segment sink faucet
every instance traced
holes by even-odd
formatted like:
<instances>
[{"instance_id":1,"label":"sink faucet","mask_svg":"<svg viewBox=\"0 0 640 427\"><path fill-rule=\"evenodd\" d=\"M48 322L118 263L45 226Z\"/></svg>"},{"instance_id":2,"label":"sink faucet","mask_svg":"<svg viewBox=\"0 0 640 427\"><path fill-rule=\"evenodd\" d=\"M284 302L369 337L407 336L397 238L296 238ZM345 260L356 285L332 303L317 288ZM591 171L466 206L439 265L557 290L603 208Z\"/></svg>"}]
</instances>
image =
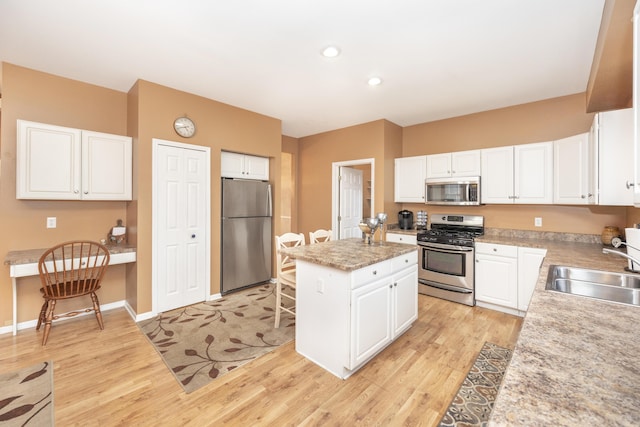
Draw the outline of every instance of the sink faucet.
<instances>
[{"instance_id":1,"label":"sink faucet","mask_svg":"<svg viewBox=\"0 0 640 427\"><path fill-rule=\"evenodd\" d=\"M602 252L605 254L612 254L620 256L632 261L633 262L632 266L640 266L640 260L637 259L631 256L626 253L611 249L603 248ZM616 248L621 247L619 246L624 245L633 249L638 250L636 247L631 246L624 242L622 242L620 238L616 237L612 239L611 244ZM640 271L632 269L628 269L633 272L640 273Z\"/></svg>"}]
</instances>

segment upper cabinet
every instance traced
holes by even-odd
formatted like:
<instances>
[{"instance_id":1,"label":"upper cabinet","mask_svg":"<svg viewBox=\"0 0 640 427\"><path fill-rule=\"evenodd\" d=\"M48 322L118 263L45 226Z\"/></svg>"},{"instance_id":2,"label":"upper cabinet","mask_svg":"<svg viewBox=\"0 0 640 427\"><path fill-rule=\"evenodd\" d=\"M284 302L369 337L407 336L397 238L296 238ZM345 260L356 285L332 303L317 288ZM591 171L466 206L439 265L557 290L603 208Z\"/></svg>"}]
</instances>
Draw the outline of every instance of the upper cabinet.
<instances>
[{"instance_id":1,"label":"upper cabinet","mask_svg":"<svg viewBox=\"0 0 640 427\"><path fill-rule=\"evenodd\" d=\"M20 120L17 121L17 148L16 195L17 199L64 200L132 200L132 141L131 137L89 131Z\"/></svg>"},{"instance_id":2,"label":"upper cabinet","mask_svg":"<svg viewBox=\"0 0 640 427\"><path fill-rule=\"evenodd\" d=\"M633 108L603 112L595 114L593 127L598 149L598 188L600 205L621 205L632 206L634 202L634 183L633 134L634 130L633 115Z\"/></svg>"},{"instance_id":3,"label":"upper cabinet","mask_svg":"<svg viewBox=\"0 0 640 427\"><path fill-rule=\"evenodd\" d=\"M394 201L398 203L425 203L425 183L427 164L427 156L415 156L395 159L395 167L394 172L395 176L394 189Z\"/></svg>"},{"instance_id":4,"label":"upper cabinet","mask_svg":"<svg viewBox=\"0 0 640 427\"><path fill-rule=\"evenodd\" d=\"M535 204L551 204L553 200L553 142L548 142L537 143L486 149L481 150L481 165L482 171L481 186L482 203Z\"/></svg>"},{"instance_id":5,"label":"upper cabinet","mask_svg":"<svg viewBox=\"0 0 640 427\"><path fill-rule=\"evenodd\" d=\"M231 152L221 151L221 176L228 178L240 178L269 181L269 159L264 157L254 156Z\"/></svg>"},{"instance_id":6,"label":"upper cabinet","mask_svg":"<svg viewBox=\"0 0 640 427\"><path fill-rule=\"evenodd\" d=\"M589 132L561 139L553 142L554 152L553 156L554 166L554 187L553 202L557 204L596 204L595 189L596 178L594 164L594 142Z\"/></svg>"},{"instance_id":7,"label":"upper cabinet","mask_svg":"<svg viewBox=\"0 0 640 427\"><path fill-rule=\"evenodd\" d=\"M427 178L453 177L480 176L481 172L480 150L465 151L432 155L427 155Z\"/></svg>"}]
</instances>

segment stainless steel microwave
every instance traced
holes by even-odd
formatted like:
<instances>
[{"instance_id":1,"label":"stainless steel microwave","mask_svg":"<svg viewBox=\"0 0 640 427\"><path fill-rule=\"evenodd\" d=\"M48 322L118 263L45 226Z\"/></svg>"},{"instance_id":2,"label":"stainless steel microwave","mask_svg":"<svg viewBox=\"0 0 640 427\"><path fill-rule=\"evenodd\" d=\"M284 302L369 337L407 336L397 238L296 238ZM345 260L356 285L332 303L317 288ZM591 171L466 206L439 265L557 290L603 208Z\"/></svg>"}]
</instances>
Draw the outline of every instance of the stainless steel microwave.
<instances>
[{"instance_id":1,"label":"stainless steel microwave","mask_svg":"<svg viewBox=\"0 0 640 427\"><path fill-rule=\"evenodd\" d=\"M433 178L425 180L425 203L436 205L480 205L481 198L480 189L480 176L474 176L472 177Z\"/></svg>"}]
</instances>

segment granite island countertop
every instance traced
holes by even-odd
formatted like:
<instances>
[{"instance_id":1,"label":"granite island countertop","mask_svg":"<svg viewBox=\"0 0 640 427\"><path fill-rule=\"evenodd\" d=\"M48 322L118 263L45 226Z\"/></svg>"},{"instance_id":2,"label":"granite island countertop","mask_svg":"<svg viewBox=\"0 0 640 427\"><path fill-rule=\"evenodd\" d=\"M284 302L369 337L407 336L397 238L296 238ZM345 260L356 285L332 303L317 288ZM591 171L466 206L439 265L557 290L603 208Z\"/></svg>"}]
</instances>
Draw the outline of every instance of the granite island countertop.
<instances>
[{"instance_id":1,"label":"granite island countertop","mask_svg":"<svg viewBox=\"0 0 640 427\"><path fill-rule=\"evenodd\" d=\"M417 250L417 246L398 243L386 242L375 242L370 245L366 243L360 238L351 238L306 245L293 248L280 249L280 252L288 255L293 258L345 271L352 271L408 253Z\"/></svg>"},{"instance_id":2,"label":"granite island countertop","mask_svg":"<svg viewBox=\"0 0 640 427\"><path fill-rule=\"evenodd\" d=\"M640 308L545 290L549 266L556 264L619 272L623 272L627 259L602 253L603 244L501 236L482 236L475 241L530 247L546 248L547 252L513 355L496 400L489 426L572 426L581 425L606 426L611 425L640 426Z\"/></svg>"}]
</instances>

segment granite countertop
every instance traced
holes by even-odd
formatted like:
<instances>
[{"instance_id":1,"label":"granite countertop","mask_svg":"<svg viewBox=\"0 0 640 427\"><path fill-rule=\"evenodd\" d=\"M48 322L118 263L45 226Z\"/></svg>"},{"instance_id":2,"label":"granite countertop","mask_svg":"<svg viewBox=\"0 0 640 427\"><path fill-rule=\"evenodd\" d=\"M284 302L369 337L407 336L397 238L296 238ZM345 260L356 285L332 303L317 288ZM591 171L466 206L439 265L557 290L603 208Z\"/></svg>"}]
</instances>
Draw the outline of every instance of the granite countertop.
<instances>
[{"instance_id":1,"label":"granite countertop","mask_svg":"<svg viewBox=\"0 0 640 427\"><path fill-rule=\"evenodd\" d=\"M293 248L281 249L280 252L288 255L295 259L311 262L320 265L338 269L345 271L352 271L417 250L417 246L398 243L386 242L375 242L371 245L367 244L360 238L351 238L306 245Z\"/></svg>"},{"instance_id":2,"label":"granite countertop","mask_svg":"<svg viewBox=\"0 0 640 427\"><path fill-rule=\"evenodd\" d=\"M489 424L493 426L511 426L640 425L640 331L640 308L545 290L546 280L550 265L556 264L619 272L623 272L628 260L619 256L602 254L603 244L516 237L485 235L475 240L480 242L546 248L547 254L543 262L535 291L530 304L508 369L501 386Z\"/></svg>"},{"instance_id":3,"label":"granite countertop","mask_svg":"<svg viewBox=\"0 0 640 427\"><path fill-rule=\"evenodd\" d=\"M43 248L39 249L32 249L12 251L8 252L4 260L4 265L14 265L38 263L40 256L49 248ZM136 247L130 245L123 244L119 245L106 245L111 255L116 254L132 252L136 252Z\"/></svg>"}]
</instances>

